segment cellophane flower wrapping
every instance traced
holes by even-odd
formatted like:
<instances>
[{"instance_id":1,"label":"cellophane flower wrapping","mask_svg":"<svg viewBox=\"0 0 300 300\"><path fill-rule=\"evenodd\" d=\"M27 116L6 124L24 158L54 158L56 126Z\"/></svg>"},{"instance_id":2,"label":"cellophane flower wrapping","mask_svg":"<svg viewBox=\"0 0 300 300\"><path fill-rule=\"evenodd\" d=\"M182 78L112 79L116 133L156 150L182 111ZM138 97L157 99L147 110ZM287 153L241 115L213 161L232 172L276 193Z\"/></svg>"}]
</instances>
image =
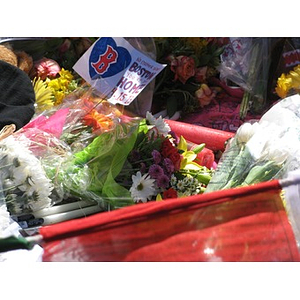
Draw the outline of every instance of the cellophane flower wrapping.
<instances>
[{"instance_id":1,"label":"cellophane flower wrapping","mask_svg":"<svg viewBox=\"0 0 300 300\"><path fill-rule=\"evenodd\" d=\"M299 155L300 141L299 136L300 114L299 95L294 95L280 101L266 112L259 121L247 122L241 125L234 137L229 141L223 154L218 164L216 171L207 187L206 192L243 186L271 180L272 179L281 179L286 177L289 171L296 169L299 164Z\"/></svg>"},{"instance_id":2,"label":"cellophane flower wrapping","mask_svg":"<svg viewBox=\"0 0 300 300\"><path fill-rule=\"evenodd\" d=\"M101 154L95 153L84 159L79 158L83 151L99 145L98 141L101 135L102 143L108 141L105 145L105 151L110 152L116 140L124 142L126 137L121 130L115 130L117 125L121 123L120 118L120 112L114 107L84 90L78 99L73 94L60 105L51 110L45 111L38 115L24 127L0 142L0 156L2 163L0 172L2 189L1 194L11 214L15 215L29 213L54 205L73 196L101 202L99 197L88 189L93 179L91 175L92 169L88 163L93 164L87 160L96 158ZM104 132L111 132L106 136Z\"/></svg>"},{"instance_id":3,"label":"cellophane flower wrapping","mask_svg":"<svg viewBox=\"0 0 300 300\"><path fill-rule=\"evenodd\" d=\"M65 98L62 104L36 115L30 123L0 142L0 157L3 162L0 172L2 188L1 192L9 211L13 215L19 215L26 214L64 202L82 200L90 201L101 206L105 210L115 209L141 202L157 201L203 193L211 177L213 170L196 163L197 155L205 145L199 145L190 150L184 137L177 137L161 117L157 119L150 113L144 118L127 115L114 105L98 97L96 92L91 88L84 87L81 91L76 91Z\"/></svg>"}]
</instances>

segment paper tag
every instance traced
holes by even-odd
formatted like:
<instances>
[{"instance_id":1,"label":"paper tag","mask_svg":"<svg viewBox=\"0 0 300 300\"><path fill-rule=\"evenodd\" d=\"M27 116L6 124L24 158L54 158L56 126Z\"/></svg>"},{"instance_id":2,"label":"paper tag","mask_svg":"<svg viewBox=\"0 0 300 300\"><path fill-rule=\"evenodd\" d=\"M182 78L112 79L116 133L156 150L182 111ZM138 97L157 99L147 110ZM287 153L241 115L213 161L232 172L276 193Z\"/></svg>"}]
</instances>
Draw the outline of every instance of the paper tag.
<instances>
[{"instance_id":1,"label":"paper tag","mask_svg":"<svg viewBox=\"0 0 300 300\"><path fill-rule=\"evenodd\" d=\"M106 98L110 102L114 104L118 103L124 105L129 105L138 95L155 77L166 65L159 64L133 47L123 38L102 37L97 40L84 54L76 63L73 68L83 79L100 92L102 96Z\"/></svg>"}]
</instances>

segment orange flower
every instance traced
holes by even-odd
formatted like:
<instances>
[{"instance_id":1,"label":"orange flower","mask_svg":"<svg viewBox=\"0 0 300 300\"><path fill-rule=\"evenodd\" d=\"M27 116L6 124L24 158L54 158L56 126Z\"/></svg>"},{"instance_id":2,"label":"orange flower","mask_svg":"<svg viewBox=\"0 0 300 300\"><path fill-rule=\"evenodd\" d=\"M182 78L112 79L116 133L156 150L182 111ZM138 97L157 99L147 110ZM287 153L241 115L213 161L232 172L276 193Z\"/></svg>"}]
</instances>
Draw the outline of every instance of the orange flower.
<instances>
[{"instance_id":1,"label":"orange flower","mask_svg":"<svg viewBox=\"0 0 300 300\"><path fill-rule=\"evenodd\" d=\"M113 125L113 121L108 117L103 114L99 113L96 109L92 109L88 114L83 117L83 119L84 123L88 126L91 126L93 129L93 131L97 131L100 130L104 131L112 129Z\"/></svg>"}]
</instances>

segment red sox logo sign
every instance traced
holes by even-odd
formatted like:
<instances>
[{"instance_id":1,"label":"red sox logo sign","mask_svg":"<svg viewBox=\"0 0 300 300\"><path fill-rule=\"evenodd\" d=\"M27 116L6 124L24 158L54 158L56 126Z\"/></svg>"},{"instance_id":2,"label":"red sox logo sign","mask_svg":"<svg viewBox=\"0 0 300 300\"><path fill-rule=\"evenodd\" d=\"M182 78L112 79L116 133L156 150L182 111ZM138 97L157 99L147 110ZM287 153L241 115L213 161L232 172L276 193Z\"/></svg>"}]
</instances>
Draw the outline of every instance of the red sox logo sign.
<instances>
[{"instance_id":1,"label":"red sox logo sign","mask_svg":"<svg viewBox=\"0 0 300 300\"><path fill-rule=\"evenodd\" d=\"M113 76L126 69L129 65L131 61L131 56L128 50L123 47L117 46L113 38L100 38L95 44L91 52L89 60L89 72L91 79L104 78Z\"/></svg>"}]
</instances>

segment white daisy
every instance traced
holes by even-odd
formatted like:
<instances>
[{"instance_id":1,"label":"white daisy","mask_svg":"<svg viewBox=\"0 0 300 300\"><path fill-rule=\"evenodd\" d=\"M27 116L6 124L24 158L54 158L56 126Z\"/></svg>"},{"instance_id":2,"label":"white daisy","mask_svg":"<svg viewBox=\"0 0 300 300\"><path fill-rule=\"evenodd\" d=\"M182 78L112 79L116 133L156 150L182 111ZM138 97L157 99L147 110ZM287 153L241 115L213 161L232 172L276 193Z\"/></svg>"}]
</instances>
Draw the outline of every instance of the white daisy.
<instances>
[{"instance_id":1,"label":"white daisy","mask_svg":"<svg viewBox=\"0 0 300 300\"><path fill-rule=\"evenodd\" d=\"M140 171L139 171L135 174L137 175L132 175L132 179L133 183L131 188L130 189L131 196L136 203L140 200L144 203L157 193L154 185L155 181L154 179L151 179L148 173L143 175L143 177Z\"/></svg>"},{"instance_id":2,"label":"white daisy","mask_svg":"<svg viewBox=\"0 0 300 300\"><path fill-rule=\"evenodd\" d=\"M167 136L171 130L170 126L166 123L164 121L162 117L163 116L158 116L160 117L156 119L150 112L147 112L146 114L146 118L150 125L154 125L156 127L160 134Z\"/></svg>"}]
</instances>

